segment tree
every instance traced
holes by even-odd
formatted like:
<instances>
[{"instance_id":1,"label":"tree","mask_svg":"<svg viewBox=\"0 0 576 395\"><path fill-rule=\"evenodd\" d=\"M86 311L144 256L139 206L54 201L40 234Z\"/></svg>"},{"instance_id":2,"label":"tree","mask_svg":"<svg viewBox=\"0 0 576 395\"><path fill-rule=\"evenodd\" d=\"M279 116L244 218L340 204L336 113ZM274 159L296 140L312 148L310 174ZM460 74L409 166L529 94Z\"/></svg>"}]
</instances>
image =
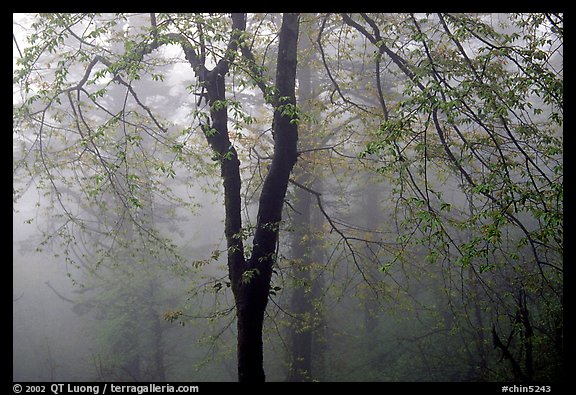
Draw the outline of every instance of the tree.
<instances>
[{"instance_id":1,"label":"tree","mask_svg":"<svg viewBox=\"0 0 576 395\"><path fill-rule=\"evenodd\" d=\"M163 242L141 222L138 213L145 202L138 198L139 179L130 162L130 146L142 150L146 164L152 163L155 148L166 148L180 161L185 161L183 140L171 135L164 123L140 97L136 86L144 74L155 80L163 80L162 74L154 71L153 65L158 59L151 56L163 46L174 44L181 48L198 81L192 93L198 96L197 106L205 99L210 112L196 111L197 121L219 165L224 189L225 223L229 276L235 300L238 330L238 376L240 381L264 381L262 329L278 238L279 225L290 172L297 158L298 114L295 103L296 52L298 37L298 14L283 14L279 34L275 84L271 84L256 63L249 45L245 14L231 14L231 25L217 15L149 15L148 24L126 15L108 16L69 14L40 15L33 27L37 31L29 37L29 45L23 52L14 80L22 85L23 103L15 109L15 119L37 127L37 139L32 146L38 154L44 176L56 197L61 195L58 175L64 175L63 164L54 162L51 137L58 133L63 151L77 152L71 167L91 174L81 180L95 182L96 188L84 190L84 198L91 202L102 188L111 188L129 213L128 217L151 238ZM262 188L252 248L248 252L243 243L240 161L228 129L228 114L231 101L227 100L227 78L232 66L237 70L243 67L255 86L261 88L265 101L273 107L274 155ZM106 106L107 90L124 87L126 100L121 108L115 112ZM174 162L155 161L155 174L174 175ZM76 217L63 200L58 202L70 222L84 228L81 218ZM112 53L105 40L120 41L124 47L121 53ZM54 61L57 65L54 72L41 72L39 66L42 61ZM151 138L158 142L149 154L141 140ZM111 27L128 25L125 34L111 35ZM19 123L23 136L29 127ZM71 71L83 69L78 78ZM73 51L62 51L65 46L72 46Z\"/></svg>"},{"instance_id":2,"label":"tree","mask_svg":"<svg viewBox=\"0 0 576 395\"><path fill-rule=\"evenodd\" d=\"M319 347L312 347L317 343L317 331L320 326L317 304L321 287L317 267L322 255L322 249L316 239L320 226L319 211L314 209L314 196L309 189L319 191L320 181L313 158L308 158L306 154L294 169L292 180L296 187L290 197L293 211L290 225L292 229L290 258L294 287L290 303L293 318L290 329L290 364L288 381L310 381L318 376L313 371L313 353L319 359L321 353ZM303 58L297 74L299 84L298 95L298 106L310 118L313 112L313 103L318 92L311 68L314 52L310 52L310 39L303 34L312 35L307 31L313 25L308 21L302 23L306 29L302 29L303 37L299 54ZM300 140L301 154L305 149L319 146L327 140L313 131L314 125L311 120L301 120L300 127L304 134Z\"/></svg>"}]
</instances>

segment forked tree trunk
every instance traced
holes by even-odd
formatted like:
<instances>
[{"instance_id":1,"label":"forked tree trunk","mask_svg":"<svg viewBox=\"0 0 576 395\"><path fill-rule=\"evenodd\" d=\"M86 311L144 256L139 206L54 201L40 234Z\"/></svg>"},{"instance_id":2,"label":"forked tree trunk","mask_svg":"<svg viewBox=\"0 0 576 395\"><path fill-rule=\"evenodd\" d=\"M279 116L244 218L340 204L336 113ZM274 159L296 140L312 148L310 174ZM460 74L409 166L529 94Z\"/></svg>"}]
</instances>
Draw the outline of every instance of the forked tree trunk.
<instances>
[{"instance_id":1,"label":"forked tree trunk","mask_svg":"<svg viewBox=\"0 0 576 395\"><path fill-rule=\"evenodd\" d=\"M234 59L235 53L242 44L242 33L246 27L245 14L232 14L232 35L225 55L211 71L207 69L203 60L189 43L180 36L172 38L182 44L184 52L205 90L205 96L210 107L210 122L203 125L205 136L220 163L224 189L225 219L225 234L227 242L229 277L236 304L238 335L238 377L240 382L255 382L264 381L262 331L265 311L268 300L272 269L274 263L280 223L290 173L297 159L297 144L298 134L295 101L296 60L298 36L298 14L284 14L279 39L275 93L265 98L274 108L273 134L274 138L274 155L260 195L258 215L251 257L247 261L244 257L244 246L240 235L242 231L240 162L228 134L228 118L226 106L225 77L229 70L229 62Z\"/></svg>"},{"instance_id":2,"label":"forked tree trunk","mask_svg":"<svg viewBox=\"0 0 576 395\"><path fill-rule=\"evenodd\" d=\"M278 240L279 228L290 174L297 159L297 146L298 132L295 109L295 86L297 61L298 23L298 15L284 13L279 39L276 79L276 97L273 103L275 109L273 125L274 145L274 156L260 194L256 232L254 238L252 255L244 272L251 273L247 277L241 278L237 288L236 298L238 323L238 373L240 382L255 382L264 381L262 334L264 315L268 299L272 270L276 257L276 245Z\"/></svg>"}]
</instances>

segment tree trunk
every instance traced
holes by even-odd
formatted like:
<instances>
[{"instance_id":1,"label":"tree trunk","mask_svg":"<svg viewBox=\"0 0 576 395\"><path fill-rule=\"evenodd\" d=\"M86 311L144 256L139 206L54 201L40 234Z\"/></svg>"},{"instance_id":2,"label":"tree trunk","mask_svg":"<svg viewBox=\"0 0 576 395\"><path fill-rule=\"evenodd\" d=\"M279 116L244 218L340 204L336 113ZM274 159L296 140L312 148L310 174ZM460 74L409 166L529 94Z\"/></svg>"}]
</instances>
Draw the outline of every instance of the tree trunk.
<instances>
[{"instance_id":1,"label":"tree trunk","mask_svg":"<svg viewBox=\"0 0 576 395\"><path fill-rule=\"evenodd\" d=\"M316 316L313 302L317 286L314 282L319 281L312 276L313 264L316 260L319 246L315 244L313 234L317 224L313 224L312 194L304 189L296 188L292 196L294 211L292 225L294 229L291 248L292 268L294 279L294 289L291 301L291 308L294 318L289 329L290 347L290 368L287 380L293 382L311 381L313 377L312 353ZM310 102L313 96L311 63L312 57L309 53L310 41L303 38L300 42L300 54L305 56L304 61L298 71L298 103L303 113L309 113L311 109ZM299 184L317 190L317 183L313 162L305 161L295 168L293 177ZM312 134L309 123L305 123L301 125L308 133L303 137L301 146L305 147L318 146L319 136ZM308 32L311 28L309 23L303 26Z\"/></svg>"},{"instance_id":2,"label":"tree trunk","mask_svg":"<svg viewBox=\"0 0 576 395\"><path fill-rule=\"evenodd\" d=\"M263 341L262 336L264 316L268 297L268 291L265 280L258 281L255 277L252 282L244 284L237 302L237 325L238 333L237 346L238 368L238 378L240 382L261 382L265 381L265 375L263 365Z\"/></svg>"},{"instance_id":3,"label":"tree trunk","mask_svg":"<svg viewBox=\"0 0 576 395\"><path fill-rule=\"evenodd\" d=\"M275 109L273 125L274 145L274 156L264 183L260 197L256 229L253 244L252 255L238 281L236 297L238 325L238 373L240 382L264 382L262 334L264 315L268 299L272 270L276 257L276 249L282 212L290 174L297 159L297 145L298 133L295 108L295 83L296 77L298 30L298 14L283 14L283 20L279 38L276 80L276 97L273 104Z\"/></svg>"},{"instance_id":4,"label":"tree trunk","mask_svg":"<svg viewBox=\"0 0 576 395\"><path fill-rule=\"evenodd\" d=\"M313 328L311 320L313 312L311 289L311 266L312 262L311 257L312 250L311 243L311 195L303 189L298 189L295 194L295 211L293 223L295 230L293 237L292 256L293 260L292 267L295 283L295 288L293 292L291 303L291 309L295 317L290 329L291 351L291 365L288 380L298 382L310 380L312 373L312 332ZM298 178L298 183L309 177L307 173Z\"/></svg>"},{"instance_id":5,"label":"tree trunk","mask_svg":"<svg viewBox=\"0 0 576 395\"><path fill-rule=\"evenodd\" d=\"M364 205L363 209L365 218L365 228L371 233L375 231L378 225L382 222L382 218L380 208L378 204L379 192L380 185L374 180L365 186L364 195ZM371 352L375 339L373 333L377 325L377 318L378 304L376 298L369 286L368 287L364 296L363 302L364 314L364 322L369 349L368 352ZM378 278L378 270L372 262L374 254L371 244L366 243L365 250L365 255L367 262L365 270L365 274L371 282L376 282ZM370 234L366 236L370 238Z\"/></svg>"},{"instance_id":6,"label":"tree trunk","mask_svg":"<svg viewBox=\"0 0 576 395\"><path fill-rule=\"evenodd\" d=\"M227 125L228 121L225 90L225 77L229 69L229 64L242 41L242 33L246 27L246 16L236 12L232 16L232 31L226 54L211 71L207 69L202 58L197 55L193 47L179 36L174 39L182 43L184 52L205 90L205 97L210 107L210 122L203 125L204 134L220 165L224 188L225 222L229 276L236 304L238 335L238 377L241 382L264 382L262 334L264 315L268 299L272 268L274 263L280 223L290 173L297 159L297 115L295 111L295 85L297 60L298 14L284 14L279 39L275 93L272 98L264 98L274 106L273 134L274 138L274 156L260 196L258 215L251 256L249 260L244 259L244 248L242 238L238 237L242 232L240 162L236 151L229 138Z\"/></svg>"}]
</instances>

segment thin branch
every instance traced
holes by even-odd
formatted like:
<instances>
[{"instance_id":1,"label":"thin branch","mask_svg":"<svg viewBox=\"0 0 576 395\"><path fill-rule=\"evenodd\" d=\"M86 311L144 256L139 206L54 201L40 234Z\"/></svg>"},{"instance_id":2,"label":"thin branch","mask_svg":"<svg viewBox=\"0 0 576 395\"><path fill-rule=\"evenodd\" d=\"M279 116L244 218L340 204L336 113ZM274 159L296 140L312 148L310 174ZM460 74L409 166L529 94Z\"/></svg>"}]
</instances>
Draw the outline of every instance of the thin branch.
<instances>
[{"instance_id":1,"label":"thin branch","mask_svg":"<svg viewBox=\"0 0 576 395\"><path fill-rule=\"evenodd\" d=\"M377 298L378 296L377 291L365 274L363 269L361 268L357 259L356 253L350 242L351 238L347 236L340 230L331 217L326 211L322 203L321 193L313 190L297 182L292 179L289 179L289 182L308 192L312 194L316 197L318 207L322 214L326 219L331 226L332 230L336 232L349 250L352 255L353 262L361 275L363 279L369 287L374 293Z\"/></svg>"},{"instance_id":2,"label":"thin branch","mask_svg":"<svg viewBox=\"0 0 576 395\"><path fill-rule=\"evenodd\" d=\"M20 57L21 59L23 56L23 55L20 49L18 44L14 33L13 34L13 38L14 44L15 44Z\"/></svg>"},{"instance_id":3,"label":"thin branch","mask_svg":"<svg viewBox=\"0 0 576 395\"><path fill-rule=\"evenodd\" d=\"M347 98L343 93L338 82L337 82L330 69L325 53L322 42L322 37L328 17L325 17L319 30L318 35L316 41L321 56L322 62L329 78L335 90L344 102L365 112L370 114L370 111L366 109L354 102Z\"/></svg>"},{"instance_id":4,"label":"thin branch","mask_svg":"<svg viewBox=\"0 0 576 395\"><path fill-rule=\"evenodd\" d=\"M75 304L78 302L71 299L70 299L63 295L54 288L49 282L50 281L45 281L45 285L46 285L61 299L65 301L70 303Z\"/></svg>"}]
</instances>

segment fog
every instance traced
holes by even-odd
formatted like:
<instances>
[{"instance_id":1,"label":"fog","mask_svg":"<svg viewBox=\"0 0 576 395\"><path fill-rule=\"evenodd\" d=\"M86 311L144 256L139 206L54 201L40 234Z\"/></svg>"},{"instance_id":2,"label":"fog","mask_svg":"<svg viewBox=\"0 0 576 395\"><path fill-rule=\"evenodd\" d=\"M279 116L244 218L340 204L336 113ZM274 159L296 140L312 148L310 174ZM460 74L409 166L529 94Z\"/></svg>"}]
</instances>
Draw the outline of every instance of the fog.
<instances>
[{"instance_id":1,"label":"fog","mask_svg":"<svg viewBox=\"0 0 576 395\"><path fill-rule=\"evenodd\" d=\"M249 361L262 359L266 381L375 382L559 382L563 380L563 134L562 123L563 55L561 14L302 14L297 17L298 35L284 14L13 14L13 382L173 382L236 381L242 379L244 332L259 331L240 322L246 306L263 306L262 352L249 341ZM298 130L296 164L290 168L285 195L266 189L274 171L287 164L274 161L289 148L280 125ZM281 96L284 51L279 49L292 37L297 60L293 82L294 104L289 95ZM280 222L260 223L262 218L279 203L282 217ZM259 301L261 279L266 277L264 302ZM258 256L265 243L273 248Z\"/></svg>"},{"instance_id":2,"label":"fog","mask_svg":"<svg viewBox=\"0 0 576 395\"><path fill-rule=\"evenodd\" d=\"M87 351L86 344L82 342L82 325L68 305L60 302L46 285L47 281L67 294L75 288L67 276L67 268L49 254L34 254L34 239L38 240L37 228L26 225L25 221L35 216L33 189L22 197L22 204L16 205L13 215L13 349L14 361L13 369L14 380L25 381L52 381L69 377L79 380L88 379L82 366L86 364L82 357Z\"/></svg>"}]
</instances>

